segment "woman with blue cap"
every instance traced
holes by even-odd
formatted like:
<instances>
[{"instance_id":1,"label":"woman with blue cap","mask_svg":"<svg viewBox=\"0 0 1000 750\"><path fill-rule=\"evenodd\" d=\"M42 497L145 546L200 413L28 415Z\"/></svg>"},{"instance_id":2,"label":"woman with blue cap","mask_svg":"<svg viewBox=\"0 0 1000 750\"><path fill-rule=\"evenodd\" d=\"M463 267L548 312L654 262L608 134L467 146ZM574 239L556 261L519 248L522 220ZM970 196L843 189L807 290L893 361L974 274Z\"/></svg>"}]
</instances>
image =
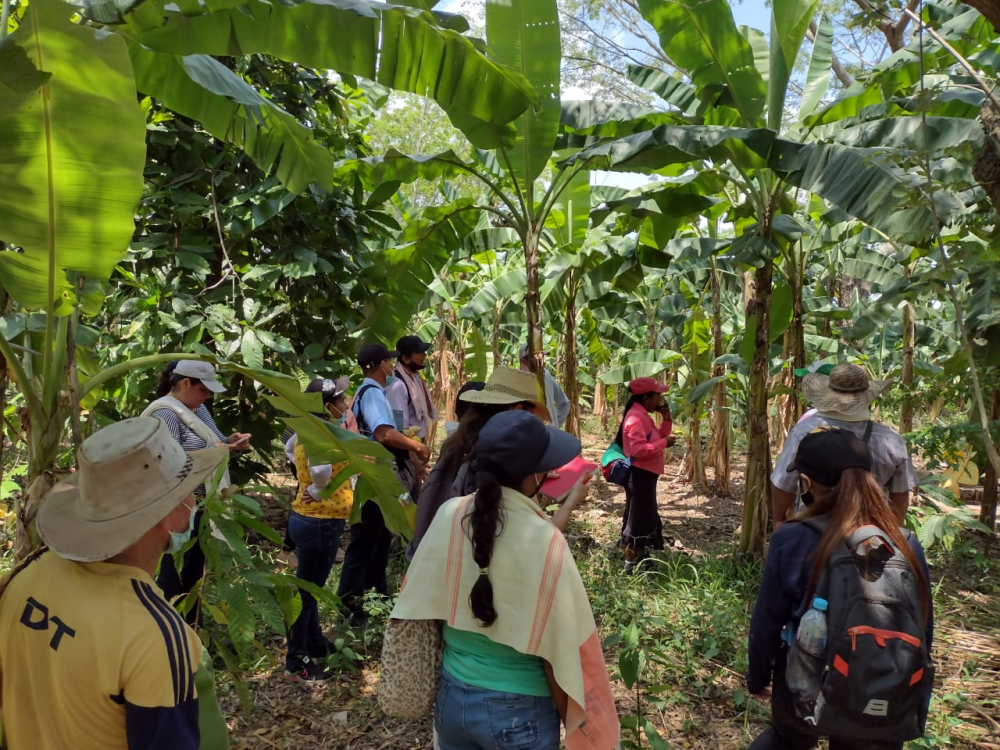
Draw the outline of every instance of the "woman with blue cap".
<instances>
[{"instance_id":1,"label":"woman with blue cap","mask_svg":"<svg viewBox=\"0 0 1000 750\"><path fill-rule=\"evenodd\" d=\"M902 750L904 740L917 738L923 733L933 680L930 652L933 630L932 596L924 553L915 535L901 528L871 471L872 457L865 442L846 430L827 427L814 430L802 438L788 473L799 472L806 509L776 530L770 543L762 581L750 624L747 684L750 694L771 699L772 726L754 740L750 750L807 750L816 746L820 737L830 737L830 750Z\"/></svg>"},{"instance_id":2,"label":"woman with blue cap","mask_svg":"<svg viewBox=\"0 0 1000 750\"><path fill-rule=\"evenodd\" d=\"M619 725L599 639L588 598L566 540L535 500L548 472L567 464L582 449L579 440L523 411L505 411L490 418L478 435L476 493L448 501L437 513L413 559L391 617L396 620L435 620L443 622L444 655L433 718L439 750L470 750L512 746L546 750L560 747L560 723L565 724L567 749L605 750L618 746ZM576 504L588 489L581 478L566 501Z\"/></svg>"}]
</instances>

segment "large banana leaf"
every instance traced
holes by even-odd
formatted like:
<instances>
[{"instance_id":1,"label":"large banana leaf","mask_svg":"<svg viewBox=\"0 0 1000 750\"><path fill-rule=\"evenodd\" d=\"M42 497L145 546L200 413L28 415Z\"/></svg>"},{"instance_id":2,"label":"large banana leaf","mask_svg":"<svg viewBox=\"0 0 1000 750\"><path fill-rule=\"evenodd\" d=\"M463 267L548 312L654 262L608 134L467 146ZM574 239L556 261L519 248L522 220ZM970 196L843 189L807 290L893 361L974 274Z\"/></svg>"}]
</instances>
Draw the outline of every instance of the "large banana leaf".
<instances>
[{"instance_id":1,"label":"large banana leaf","mask_svg":"<svg viewBox=\"0 0 1000 750\"><path fill-rule=\"evenodd\" d=\"M772 130L780 130L789 80L807 30L816 11L818 0L773 0L771 17L770 60L768 86L767 123Z\"/></svg>"},{"instance_id":2,"label":"large banana leaf","mask_svg":"<svg viewBox=\"0 0 1000 750\"><path fill-rule=\"evenodd\" d=\"M698 97L694 88L679 77L656 69L634 64L630 64L628 68L628 77L631 82L657 95L667 103L675 106L686 115L691 116L696 114L698 107Z\"/></svg>"},{"instance_id":3,"label":"large banana leaf","mask_svg":"<svg viewBox=\"0 0 1000 750\"><path fill-rule=\"evenodd\" d=\"M525 112L516 122L517 139L508 152L514 175L526 193L549 161L558 131L560 116L560 72L561 56L560 27L556 0L486 0L486 19L488 46L492 58L519 71L535 88L540 98L539 104Z\"/></svg>"},{"instance_id":4,"label":"large banana leaf","mask_svg":"<svg viewBox=\"0 0 1000 750\"><path fill-rule=\"evenodd\" d=\"M852 148L835 144L805 144L777 137L766 153L769 167L791 184L819 195L854 217L880 229L887 235L907 244L919 244L932 234L934 217L923 195L925 180L920 175L904 171L893 163L892 158L873 150ZM934 197L938 216L946 222L964 207L955 196L938 191Z\"/></svg>"},{"instance_id":5,"label":"large banana leaf","mask_svg":"<svg viewBox=\"0 0 1000 750\"><path fill-rule=\"evenodd\" d=\"M562 130L575 135L584 135L600 137L618 137L651 129L662 124L688 124L688 120L679 112L659 110L629 103L588 100L563 101L560 125Z\"/></svg>"},{"instance_id":6,"label":"large banana leaf","mask_svg":"<svg viewBox=\"0 0 1000 750\"><path fill-rule=\"evenodd\" d=\"M333 157L328 149L315 142L312 131L261 95L242 78L218 61L207 55L176 56L152 51L131 41L129 46L138 90L155 98L175 112L195 119L210 133L241 148L265 170L276 165L276 175L290 192L301 193L312 183L329 190L333 181Z\"/></svg>"},{"instance_id":7,"label":"large banana leaf","mask_svg":"<svg viewBox=\"0 0 1000 750\"><path fill-rule=\"evenodd\" d=\"M0 86L0 241L22 248L24 252L0 251L0 281L13 298L27 308L47 308L51 291L56 313L69 313L74 296L64 272L70 271L101 280L107 279L125 253L134 230L134 212L140 198L145 157L145 119L139 107L128 54L122 38L70 22L66 4L57 0L32 0L18 29L0 41L0 60L15 56L52 76L42 85L24 91Z\"/></svg>"},{"instance_id":8,"label":"large banana leaf","mask_svg":"<svg viewBox=\"0 0 1000 750\"><path fill-rule=\"evenodd\" d=\"M766 154L776 135L773 131L762 128L732 128L717 126L671 126L665 125L643 133L639 133L584 149L562 161L560 165L570 166L583 162L589 169L648 172L656 171L673 164L683 164L708 159L725 160L735 153L741 160L740 166L745 169L759 168L765 165L756 154Z\"/></svg>"},{"instance_id":9,"label":"large banana leaf","mask_svg":"<svg viewBox=\"0 0 1000 750\"><path fill-rule=\"evenodd\" d=\"M379 290L378 300L366 309L366 318L361 327L367 334L379 340L395 340L404 330L411 317L415 314L437 272L461 246L463 239L475 229L481 212L476 208L472 199L464 198L449 205L425 209L419 218L407 224L396 245L381 252L378 265L367 270L361 281L363 285Z\"/></svg>"},{"instance_id":10,"label":"large banana leaf","mask_svg":"<svg viewBox=\"0 0 1000 750\"><path fill-rule=\"evenodd\" d=\"M183 56L196 53L217 56L235 56L263 53L314 68L329 69L374 80L388 87L433 98L444 108L459 111L476 120L499 125L513 120L537 99L532 86L518 71L503 67L481 54L470 40L451 30L439 27L433 14L414 8L391 6L365 0L307 0L286 4L250 0L241 6L188 16L173 3L163 7L163 26L143 32L127 27L121 30L152 50Z\"/></svg>"},{"instance_id":11,"label":"large banana leaf","mask_svg":"<svg viewBox=\"0 0 1000 750\"><path fill-rule=\"evenodd\" d=\"M817 28L817 33L814 40L800 102L799 121L813 113L828 90L832 66L832 48L834 31L832 22L828 14L823 13Z\"/></svg>"},{"instance_id":12,"label":"large banana leaf","mask_svg":"<svg viewBox=\"0 0 1000 750\"><path fill-rule=\"evenodd\" d=\"M384 155L339 161L335 166L334 179L340 183L353 178L369 191L375 190L378 186L389 182L408 184L418 179L436 180L445 177L453 177L470 171L465 161L451 150L431 155L406 155L391 147Z\"/></svg>"},{"instance_id":13,"label":"large banana leaf","mask_svg":"<svg viewBox=\"0 0 1000 750\"><path fill-rule=\"evenodd\" d=\"M754 63L754 54L749 41L737 31L730 6L726 0L638 0L643 17L657 30L662 48L677 67L688 72L703 102L706 90L719 91L722 102L739 112L743 125L756 125L764 108L766 92L763 80Z\"/></svg>"}]
</instances>

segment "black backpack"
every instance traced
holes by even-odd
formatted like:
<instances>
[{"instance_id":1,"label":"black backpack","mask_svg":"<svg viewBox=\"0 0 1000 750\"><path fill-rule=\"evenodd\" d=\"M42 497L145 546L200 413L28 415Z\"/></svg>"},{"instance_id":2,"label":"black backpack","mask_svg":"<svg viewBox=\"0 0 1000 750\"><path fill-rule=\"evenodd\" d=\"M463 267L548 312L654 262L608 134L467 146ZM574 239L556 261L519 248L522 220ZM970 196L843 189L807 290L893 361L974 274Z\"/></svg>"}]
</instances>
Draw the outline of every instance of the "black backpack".
<instances>
[{"instance_id":1,"label":"black backpack","mask_svg":"<svg viewBox=\"0 0 1000 750\"><path fill-rule=\"evenodd\" d=\"M926 720L926 700L933 682L934 667L929 654L918 580L901 551L875 525L856 529L831 556L813 595L828 600L826 652L819 658L810 655L793 640L787 656L787 668L807 677L796 691L788 680L801 730L816 736L898 742L922 737ZM827 526L826 518L812 518L801 521L823 535ZM799 617L810 608L813 596L800 605Z\"/></svg>"}]
</instances>

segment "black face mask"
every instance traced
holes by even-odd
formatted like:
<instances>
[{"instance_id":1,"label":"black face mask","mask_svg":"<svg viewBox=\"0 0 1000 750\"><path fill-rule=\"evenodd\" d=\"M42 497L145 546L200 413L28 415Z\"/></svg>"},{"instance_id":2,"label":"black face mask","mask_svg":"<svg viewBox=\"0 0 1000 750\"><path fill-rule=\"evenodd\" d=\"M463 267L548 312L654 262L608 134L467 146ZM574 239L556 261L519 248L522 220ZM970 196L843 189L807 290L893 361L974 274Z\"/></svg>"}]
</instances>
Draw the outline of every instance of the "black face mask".
<instances>
[{"instance_id":1,"label":"black face mask","mask_svg":"<svg viewBox=\"0 0 1000 750\"><path fill-rule=\"evenodd\" d=\"M814 498L811 492L803 491L802 485L800 481L800 496L803 504L807 507L811 506L814 501Z\"/></svg>"},{"instance_id":2,"label":"black face mask","mask_svg":"<svg viewBox=\"0 0 1000 750\"><path fill-rule=\"evenodd\" d=\"M418 364L412 361L405 364L408 369L413 372L418 372L424 370L426 366L426 363L422 364Z\"/></svg>"}]
</instances>

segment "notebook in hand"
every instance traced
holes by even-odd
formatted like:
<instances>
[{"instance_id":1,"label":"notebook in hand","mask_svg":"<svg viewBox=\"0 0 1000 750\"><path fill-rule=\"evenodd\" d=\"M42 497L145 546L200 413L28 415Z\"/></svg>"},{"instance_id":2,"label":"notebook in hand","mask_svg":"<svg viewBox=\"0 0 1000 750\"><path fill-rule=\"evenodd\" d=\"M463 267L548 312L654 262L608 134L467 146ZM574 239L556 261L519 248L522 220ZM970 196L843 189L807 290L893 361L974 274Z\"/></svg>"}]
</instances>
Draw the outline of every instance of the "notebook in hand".
<instances>
[{"instance_id":1,"label":"notebook in hand","mask_svg":"<svg viewBox=\"0 0 1000 750\"><path fill-rule=\"evenodd\" d=\"M569 492L580 477L596 471L598 466L578 456L562 467L556 470L557 477L548 479L543 483L540 492L547 497L555 499L561 499Z\"/></svg>"}]
</instances>

